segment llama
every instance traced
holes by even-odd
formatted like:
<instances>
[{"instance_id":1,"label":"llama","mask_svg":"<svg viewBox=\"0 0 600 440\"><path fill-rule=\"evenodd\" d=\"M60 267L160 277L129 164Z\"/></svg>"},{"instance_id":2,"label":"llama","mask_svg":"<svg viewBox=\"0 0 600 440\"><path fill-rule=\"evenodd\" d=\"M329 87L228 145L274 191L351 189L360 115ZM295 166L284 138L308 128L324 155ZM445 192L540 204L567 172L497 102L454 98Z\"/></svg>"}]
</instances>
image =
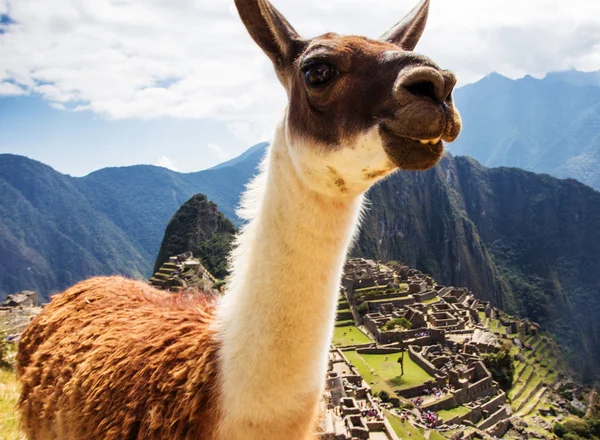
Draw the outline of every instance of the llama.
<instances>
[{"instance_id":1,"label":"llama","mask_svg":"<svg viewBox=\"0 0 600 440\"><path fill-rule=\"evenodd\" d=\"M211 303L199 296L171 296L138 282L118 277L89 279L56 296L24 333L19 349L17 373L23 386L20 402L24 429L30 440L162 439L217 440L305 440L311 438L316 426L317 406L324 389L329 346L332 336L343 262L358 227L365 190L396 170L423 170L434 166L443 154L444 143L455 140L462 125L450 95L457 79L427 58L413 52L427 21L429 1L424 0L379 40L329 33L313 39L302 39L283 16L266 0L236 0L237 9L250 35L272 61L279 80L288 94L288 106L275 130L273 141L259 174L243 196L241 213L248 221L239 236L231 258L232 275L224 298Z\"/></svg>"}]
</instances>

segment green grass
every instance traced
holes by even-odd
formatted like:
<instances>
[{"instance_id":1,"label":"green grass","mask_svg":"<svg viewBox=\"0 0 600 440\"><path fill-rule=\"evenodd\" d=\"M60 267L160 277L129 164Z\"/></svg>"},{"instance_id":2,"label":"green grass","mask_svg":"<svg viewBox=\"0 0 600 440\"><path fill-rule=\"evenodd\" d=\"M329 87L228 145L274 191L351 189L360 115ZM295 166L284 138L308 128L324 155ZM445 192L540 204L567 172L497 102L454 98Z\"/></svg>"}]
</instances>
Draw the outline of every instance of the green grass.
<instances>
[{"instance_id":1,"label":"green grass","mask_svg":"<svg viewBox=\"0 0 600 440\"><path fill-rule=\"evenodd\" d=\"M411 360L407 353L404 357L404 376L401 376L401 371L400 366L397 361L399 354L390 355L380 354L375 355L367 354L361 355L354 351L344 353L348 358L359 371L359 372L368 383L374 382L373 386L375 395L379 390L402 389L409 388L420 385L434 378L426 372ZM371 368L375 371L376 375L371 374Z\"/></svg>"},{"instance_id":2,"label":"green grass","mask_svg":"<svg viewBox=\"0 0 600 440\"><path fill-rule=\"evenodd\" d=\"M398 397L392 388L381 376L372 374L371 371L371 366L367 364L363 357L353 350L354 351L343 352L347 358L359 372L362 377L370 386L373 394L376 395L381 391L386 391L391 396Z\"/></svg>"},{"instance_id":3,"label":"green grass","mask_svg":"<svg viewBox=\"0 0 600 440\"><path fill-rule=\"evenodd\" d=\"M391 425L393 429L400 439L423 440L425 439L425 430L421 428L414 427L407 421L403 424L400 418L388 411L386 411L386 416ZM446 440L446 438L436 431L431 431L429 437L430 440Z\"/></svg>"},{"instance_id":4,"label":"green grass","mask_svg":"<svg viewBox=\"0 0 600 440\"><path fill-rule=\"evenodd\" d=\"M334 332L333 340L333 344L337 346L350 346L362 344L367 344L373 342L373 341L356 327L354 326L345 326L343 327L335 327Z\"/></svg>"},{"instance_id":5,"label":"green grass","mask_svg":"<svg viewBox=\"0 0 600 440\"><path fill-rule=\"evenodd\" d=\"M337 321L335 322L335 326L340 327L346 327L351 326L354 324L354 320L343 320L341 321Z\"/></svg>"},{"instance_id":6,"label":"green grass","mask_svg":"<svg viewBox=\"0 0 600 440\"><path fill-rule=\"evenodd\" d=\"M463 416L470 412L471 411L470 409L462 405L448 410L442 410L438 411L438 416L444 421L446 421L458 416Z\"/></svg>"},{"instance_id":7,"label":"green grass","mask_svg":"<svg viewBox=\"0 0 600 440\"><path fill-rule=\"evenodd\" d=\"M511 406L516 410L522 402L531 397L530 395L533 390L541 381L541 377L535 375L527 385L524 391L519 398L512 402Z\"/></svg>"},{"instance_id":8,"label":"green grass","mask_svg":"<svg viewBox=\"0 0 600 440\"><path fill-rule=\"evenodd\" d=\"M21 432L19 428L19 417L15 407L18 399L19 389L14 372L0 369L0 437L4 440L24 440L26 437Z\"/></svg>"}]
</instances>

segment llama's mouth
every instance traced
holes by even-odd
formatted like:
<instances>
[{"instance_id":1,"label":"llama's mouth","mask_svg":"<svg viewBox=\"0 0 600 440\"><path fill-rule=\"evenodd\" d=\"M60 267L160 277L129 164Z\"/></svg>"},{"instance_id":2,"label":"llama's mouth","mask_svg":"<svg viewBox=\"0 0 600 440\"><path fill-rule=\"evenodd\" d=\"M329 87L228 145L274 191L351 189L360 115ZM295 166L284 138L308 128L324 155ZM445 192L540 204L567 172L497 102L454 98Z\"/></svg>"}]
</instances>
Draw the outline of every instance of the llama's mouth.
<instances>
[{"instance_id":1,"label":"llama's mouth","mask_svg":"<svg viewBox=\"0 0 600 440\"><path fill-rule=\"evenodd\" d=\"M444 144L440 137L433 139L416 139L409 137L396 134L389 128L385 124L380 124L380 132L384 148L391 161L401 169L410 170L425 170L434 166L442 156L444 151Z\"/></svg>"}]
</instances>

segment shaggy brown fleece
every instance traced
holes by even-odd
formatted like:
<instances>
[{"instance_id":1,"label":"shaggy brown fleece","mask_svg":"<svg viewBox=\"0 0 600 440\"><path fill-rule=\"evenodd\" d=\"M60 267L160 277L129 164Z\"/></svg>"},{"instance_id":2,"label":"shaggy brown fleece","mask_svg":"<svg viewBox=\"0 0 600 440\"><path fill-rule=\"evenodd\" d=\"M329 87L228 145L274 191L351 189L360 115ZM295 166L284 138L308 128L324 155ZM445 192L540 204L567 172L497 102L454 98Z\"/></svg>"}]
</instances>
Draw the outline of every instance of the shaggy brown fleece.
<instances>
[{"instance_id":1,"label":"shaggy brown fleece","mask_svg":"<svg viewBox=\"0 0 600 440\"><path fill-rule=\"evenodd\" d=\"M29 326L23 335L19 348L17 373L22 384L20 403L24 429L30 440L59 440L212 439L218 414L217 379L217 345L209 325L213 322L213 305L200 295L174 295L156 290L143 283L117 277L91 279L78 284L57 296Z\"/></svg>"}]
</instances>

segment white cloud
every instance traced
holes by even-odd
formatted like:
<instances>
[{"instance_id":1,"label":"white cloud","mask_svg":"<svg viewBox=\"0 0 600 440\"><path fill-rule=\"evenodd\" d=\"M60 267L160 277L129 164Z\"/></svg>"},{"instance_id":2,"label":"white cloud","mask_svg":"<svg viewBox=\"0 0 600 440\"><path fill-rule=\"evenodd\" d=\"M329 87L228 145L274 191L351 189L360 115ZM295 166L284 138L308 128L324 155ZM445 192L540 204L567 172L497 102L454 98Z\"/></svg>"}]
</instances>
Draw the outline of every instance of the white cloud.
<instances>
[{"instance_id":1,"label":"white cloud","mask_svg":"<svg viewBox=\"0 0 600 440\"><path fill-rule=\"evenodd\" d=\"M0 82L0 96L15 96L24 95L28 93L25 89L18 86L10 82Z\"/></svg>"},{"instance_id":2,"label":"white cloud","mask_svg":"<svg viewBox=\"0 0 600 440\"><path fill-rule=\"evenodd\" d=\"M229 152L223 149L220 145L213 143L208 143L208 148L215 152L217 156L217 157L220 161L224 161L231 158L232 154Z\"/></svg>"},{"instance_id":3,"label":"white cloud","mask_svg":"<svg viewBox=\"0 0 600 440\"><path fill-rule=\"evenodd\" d=\"M150 118L164 116L179 118L210 118L225 122L235 136L249 143L263 139L271 130L285 104L285 94L276 79L269 62L247 35L230 0L6 0L0 3L0 11L9 12L14 23L4 27L0 39L0 95L21 94L27 90L40 94L59 108L87 109L110 118ZM587 0L485 0L439 0L432 2L429 28L418 50L430 56L443 67L455 70L464 85L493 70L515 77L528 73L539 76L547 71L574 67L589 70L600 69L600 3ZM313 36L330 30L376 37L412 7L416 0L375 0L370 6L361 0L273 0L277 6L304 36Z\"/></svg>"},{"instance_id":4,"label":"white cloud","mask_svg":"<svg viewBox=\"0 0 600 440\"><path fill-rule=\"evenodd\" d=\"M169 169L173 171L179 171L179 169L175 161L166 156L162 156L160 157L159 157L155 164L156 166L163 167Z\"/></svg>"}]
</instances>

